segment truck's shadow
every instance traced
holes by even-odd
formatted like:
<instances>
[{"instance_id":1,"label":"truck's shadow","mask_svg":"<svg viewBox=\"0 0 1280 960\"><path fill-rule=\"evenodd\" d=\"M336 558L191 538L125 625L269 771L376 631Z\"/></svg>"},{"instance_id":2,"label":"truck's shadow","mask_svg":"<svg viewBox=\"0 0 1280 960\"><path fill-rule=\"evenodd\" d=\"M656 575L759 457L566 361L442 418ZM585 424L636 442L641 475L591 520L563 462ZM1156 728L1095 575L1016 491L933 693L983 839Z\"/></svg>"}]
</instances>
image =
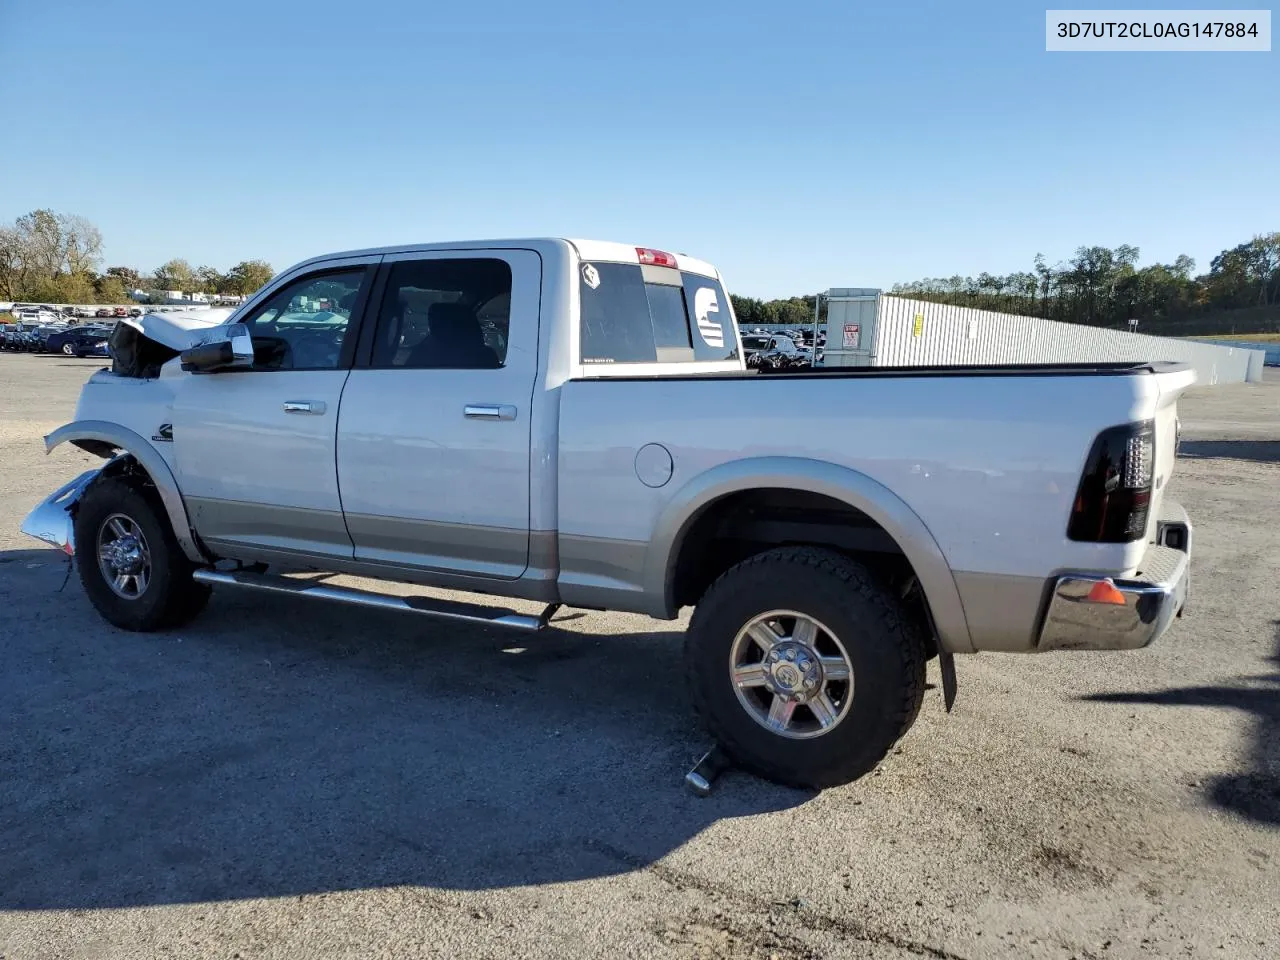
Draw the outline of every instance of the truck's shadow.
<instances>
[{"instance_id":1,"label":"truck's shadow","mask_svg":"<svg viewBox=\"0 0 1280 960\"><path fill-rule=\"evenodd\" d=\"M1280 621L1275 621L1277 632L1275 653L1267 659L1269 671L1243 679L1239 685L1186 687L1147 693L1097 694L1084 699L1095 701L1131 704L1138 703L1180 706L1228 708L1246 711L1252 718L1250 769L1243 773L1217 777L1207 786L1207 795L1214 804L1237 815L1271 826L1280 827Z\"/></svg>"},{"instance_id":2,"label":"truck's shadow","mask_svg":"<svg viewBox=\"0 0 1280 960\"><path fill-rule=\"evenodd\" d=\"M223 590L196 625L168 634L136 635L107 628L90 609L74 579L61 591L67 564L53 551L0 552L0 633L8 637L0 680L0 909L91 908L302 894L400 884L470 889L569 881L626 871L665 855L719 819L782 809L804 802L808 796L731 773L711 799L697 800L682 789L681 775L705 745L686 704L678 632L596 633L591 616L532 637L416 618Z\"/></svg>"}]
</instances>

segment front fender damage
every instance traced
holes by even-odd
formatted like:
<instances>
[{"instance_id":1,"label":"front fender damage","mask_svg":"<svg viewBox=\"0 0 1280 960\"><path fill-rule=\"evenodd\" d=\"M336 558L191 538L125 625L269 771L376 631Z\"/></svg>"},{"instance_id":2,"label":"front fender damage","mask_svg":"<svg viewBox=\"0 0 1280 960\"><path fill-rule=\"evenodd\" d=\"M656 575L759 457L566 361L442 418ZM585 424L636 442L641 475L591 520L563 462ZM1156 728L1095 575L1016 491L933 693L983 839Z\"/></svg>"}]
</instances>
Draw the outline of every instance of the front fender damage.
<instances>
[{"instance_id":1,"label":"front fender damage","mask_svg":"<svg viewBox=\"0 0 1280 960\"><path fill-rule=\"evenodd\" d=\"M62 529L73 519L75 505L88 487L99 475L112 474L117 470L136 469L143 473L154 488L165 510L175 537L184 554L194 563L208 562L195 537L175 478L168 464L149 442L133 431L118 424L102 421L82 420L65 425L45 437L46 452L50 452L65 441L96 455L113 458L102 468L82 475L44 501L28 516L21 529L35 538L54 545L71 555L74 549L71 533ZM33 531L40 531L56 537L53 541Z\"/></svg>"}]
</instances>

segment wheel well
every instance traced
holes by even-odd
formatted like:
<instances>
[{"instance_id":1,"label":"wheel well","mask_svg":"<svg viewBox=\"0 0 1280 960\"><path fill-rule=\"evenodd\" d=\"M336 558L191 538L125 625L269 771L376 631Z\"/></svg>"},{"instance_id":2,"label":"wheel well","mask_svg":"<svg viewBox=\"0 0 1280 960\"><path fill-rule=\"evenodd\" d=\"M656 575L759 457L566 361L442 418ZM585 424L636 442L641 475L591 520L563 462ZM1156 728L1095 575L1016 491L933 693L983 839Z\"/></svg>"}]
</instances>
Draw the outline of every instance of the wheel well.
<instances>
[{"instance_id":1,"label":"wheel well","mask_svg":"<svg viewBox=\"0 0 1280 960\"><path fill-rule=\"evenodd\" d=\"M138 460L131 454L126 454L114 458L103 467L99 475L100 478L125 478L137 484L152 495L156 495L156 486L154 480Z\"/></svg>"},{"instance_id":2,"label":"wheel well","mask_svg":"<svg viewBox=\"0 0 1280 960\"><path fill-rule=\"evenodd\" d=\"M936 650L933 630L928 624L928 609L914 569L894 537L866 513L842 501L821 494L785 488L762 488L730 494L713 502L698 515L681 539L670 585L675 608L694 605L717 578L733 566L754 555L779 546L823 546L861 561L872 573L906 601L909 610L924 622L931 656Z\"/></svg>"}]
</instances>

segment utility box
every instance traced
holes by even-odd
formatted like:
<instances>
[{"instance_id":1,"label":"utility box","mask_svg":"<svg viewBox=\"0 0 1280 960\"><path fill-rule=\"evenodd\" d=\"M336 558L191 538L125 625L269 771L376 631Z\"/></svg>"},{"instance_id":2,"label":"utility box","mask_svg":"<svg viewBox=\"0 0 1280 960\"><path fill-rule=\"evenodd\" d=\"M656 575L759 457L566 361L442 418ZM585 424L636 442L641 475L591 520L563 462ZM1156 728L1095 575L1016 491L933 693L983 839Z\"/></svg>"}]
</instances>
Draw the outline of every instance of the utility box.
<instances>
[{"instance_id":1,"label":"utility box","mask_svg":"<svg viewBox=\"0 0 1280 960\"><path fill-rule=\"evenodd\" d=\"M826 328L826 343L822 362L824 366L875 366L878 310L878 303L881 291L873 288L831 288L823 295L827 305Z\"/></svg>"}]
</instances>

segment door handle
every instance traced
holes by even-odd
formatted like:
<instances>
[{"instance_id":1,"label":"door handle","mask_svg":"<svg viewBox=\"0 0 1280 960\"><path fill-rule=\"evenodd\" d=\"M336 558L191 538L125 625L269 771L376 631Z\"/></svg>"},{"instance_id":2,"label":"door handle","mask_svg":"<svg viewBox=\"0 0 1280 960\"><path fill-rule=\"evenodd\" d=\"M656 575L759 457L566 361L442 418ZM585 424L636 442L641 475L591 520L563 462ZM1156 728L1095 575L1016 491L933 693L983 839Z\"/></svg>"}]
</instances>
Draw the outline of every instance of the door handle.
<instances>
[{"instance_id":1,"label":"door handle","mask_svg":"<svg viewBox=\"0 0 1280 960\"><path fill-rule=\"evenodd\" d=\"M464 416L471 419L515 421L517 413L515 405L501 404L466 404L464 408Z\"/></svg>"},{"instance_id":2,"label":"door handle","mask_svg":"<svg viewBox=\"0 0 1280 960\"><path fill-rule=\"evenodd\" d=\"M283 405L284 412L289 413L298 413L318 415L323 414L326 409L326 403L318 401L285 401Z\"/></svg>"}]
</instances>

